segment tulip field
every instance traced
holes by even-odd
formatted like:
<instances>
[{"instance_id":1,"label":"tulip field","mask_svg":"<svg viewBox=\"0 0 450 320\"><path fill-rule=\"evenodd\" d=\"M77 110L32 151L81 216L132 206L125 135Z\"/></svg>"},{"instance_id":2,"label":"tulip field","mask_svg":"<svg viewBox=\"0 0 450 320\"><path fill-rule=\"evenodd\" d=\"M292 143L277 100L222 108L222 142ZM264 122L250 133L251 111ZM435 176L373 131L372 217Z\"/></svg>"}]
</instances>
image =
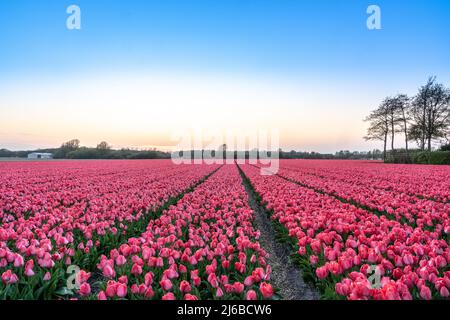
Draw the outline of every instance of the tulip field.
<instances>
[{"instance_id":1,"label":"tulip field","mask_svg":"<svg viewBox=\"0 0 450 320\"><path fill-rule=\"evenodd\" d=\"M90 161L46 161L0 162L0 299L58 299L103 300L131 299L176 300L208 300L212 299L253 300L284 299L281 284L274 275L270 261L272 253L261 239L264 232L273 232L278 242L288 250L290 259L301 272L302 278L324 299L409 299L448 299L450 295L450 166L390 165L372 161L281 160L278 174L262 175L265 169L256 164L175 165L169 160L94 160ZM260 228L258 217L271 221L271 230Z\"/></svg>"}]
</instances>

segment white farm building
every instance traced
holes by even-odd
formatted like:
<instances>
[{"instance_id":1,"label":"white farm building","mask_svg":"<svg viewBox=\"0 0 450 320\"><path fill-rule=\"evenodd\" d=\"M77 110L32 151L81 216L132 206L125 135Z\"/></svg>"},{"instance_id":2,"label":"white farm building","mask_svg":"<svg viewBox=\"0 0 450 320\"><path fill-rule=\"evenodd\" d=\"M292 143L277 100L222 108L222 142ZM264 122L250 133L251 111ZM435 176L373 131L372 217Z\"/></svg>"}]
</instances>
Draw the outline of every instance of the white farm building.
<instances>
[{"instance_id":1,"label":"white farm building","mask_svg":"<svg viewBox=\"0 0 450 320\"><path fill-rule=\"evenodd\" d=\"M53 159L53 154L51 153L39 153L36 152L28 154L28 159Z\"/></svg>"}]
</instances>

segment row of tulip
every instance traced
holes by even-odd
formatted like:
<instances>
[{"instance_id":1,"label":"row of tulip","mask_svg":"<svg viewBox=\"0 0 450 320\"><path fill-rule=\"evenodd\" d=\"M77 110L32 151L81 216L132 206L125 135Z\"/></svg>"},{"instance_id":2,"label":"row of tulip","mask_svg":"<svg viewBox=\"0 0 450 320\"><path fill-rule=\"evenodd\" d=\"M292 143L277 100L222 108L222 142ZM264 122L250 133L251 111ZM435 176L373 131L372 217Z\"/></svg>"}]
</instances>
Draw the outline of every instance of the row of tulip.
<instances>
[{"instance_id":1,"label":"row of tulip","mask_svg":"<svg viewBox=\"0 0 450 320\"><path fill-rule=\"evenodd\" d=\"M266 207L282 236L294 246L296 259L304 269L306 275L311 277L327 298L368 299L416 299L449 298L450 274L449 268L450 250L448 239L449 230L439 226L432 230L426 230L391 220L337 199L286 180L278 176L261 176L258 169L250 165L241 165L242 170L261 199L261 203Z\"/></svg>"},{"instance_id":2,"label":"row of tulip","mask_svg":"<svg viewBox=\"0 0 450 320\"><path fill-rule=\"evenodd\" d=\"M448 181L450 181L450 171L447 166L400 165L387 165L381 162L367 161L316 161L306 160L302 161L282 160L281 167L294 169L306 175L313 175L331 180L339 180L358 185L370 185L375 188L399 193L403 193L408 195L443 202L450 202L450 190Z\"/></svg>"},{"instance_id":3,"label":"row of tulip","mask_svg":"<svg viewBox=\"0 0 450 320\"><path fill-rule=\"evenodd\" d=\"M308 172L307 169L289 166L282 166L279 171L279 175L300 183L305 186L330 194L364 207L370 210L375 211L393 218L398 221L422 228L427 228L440 230L448 232L450 229L450 221L448 217L450 213L450 203L437 202L432 200L419 198L408 194L381 188L374 182L368 179L366 180L354 178L358 174L347 172L341 172L339 177L328 177L328 171L323 171L320 175ZM339 167L336 162L334 166Z\"/></svg>"},{"instance_id":4,"label":"row of tulip","mask_svg":"<svg viewBox=\"0 0 450 320\"><path fill-rule=\"evenodd\" d=\"M90 268L98 262L98 257L127 239L130 235L139 234L144 230L149 220L157 217L164 206L198 183L219 166L202 166L174 165L169 161L101 161L83 162L69 162L2 163L0 167L0 220L0 273L2 277L0 284L0 299L17 298L53 298L57 295L64 296L70 292L65 289L67 266L74 264Z\"/></svg>"},{"instance_id":5,"label":"row of tulip","mask_svg":"<svg viewBox=\"0 0 450 320\"><path fill-rule=\"evenodd\" d=\"M271 268L266 261L266 254L258 241L260 234L253 226L254 213L249 206L246 192L236 166L224 166L176 203L163 212L160 218L150 221L146 231L139 236L130 238L127 243L111 250L108 255L102 256L97 266L102 280L94 283L89 280L91 273L81 271L79 295L86 299L161 299L165 300L182 299L188 300L207 299L271 299L275 291L270 283Z\"/></svg>"}]
</instances>

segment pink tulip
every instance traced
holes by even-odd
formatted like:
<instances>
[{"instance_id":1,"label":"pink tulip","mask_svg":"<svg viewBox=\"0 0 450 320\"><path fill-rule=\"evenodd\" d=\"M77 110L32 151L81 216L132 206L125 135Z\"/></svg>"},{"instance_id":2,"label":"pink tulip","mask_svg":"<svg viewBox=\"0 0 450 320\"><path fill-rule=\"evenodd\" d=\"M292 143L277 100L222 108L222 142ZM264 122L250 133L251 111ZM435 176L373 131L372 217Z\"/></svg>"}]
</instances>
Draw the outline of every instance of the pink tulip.
<instances>
[{"instance_id":1,"label":"pink tulip","mask_svg":"<svg viewBox=\"0 0 450 320\"><path fill-rule=\"evenodd\" d=\"M247 276L244 281L244 285L247 286L252 286L253 284L253 277L251 276Z\"/></svg>"},{"instance_id":2,"label":"pink tulip","mask_svg":"<svg viewBox=\"0 0 450 320\"><path fill-rule=\"evenodd\" d=\"M34 263L27 263L26 267L25 268L24 274L28 277L31 277L35 275L34 270L33 272L33 267ZM31 259L29 262L33 262Z\"/></svg>"},{"instance_id":3,"label":"pink tulip","mask_svg":"<svg viewBox=\"0 0 450 320\"><path fill-rule=\"evenodd\" d=\"M144 295L145 297L145 298L149 299L153 297L154 296L154 292L152 288L153 287L148 287L145 291Z\"/></svg>"},{"instance_id":4,"label":"pink tulip","mask_svg":"<svg viewBox=\"0 0 450 320\"><path fill-rule=\"evenodd\" d=\"M325 279L328 275L328 269L324 266L322 267L320 267L316 269L316 274L319 279Z\"/></svg>"},{"instance_id":5,"label":"pink tulip","mask_svg":"<svg viewBox=\"0 0 450 320\"><path fill-rule=\"evenodd\" d=\"M22 256L18 254L15 256L14 263L14 267L19 268L23 266L24 266L24 260Z\"/></svg>"},{"instance_id":6,"label":"pink tulip","mask_svg":"<svg viewBox=\"0 0 450 320\"><path fill-rule=\"evenodd\" d=\"M104 291L100 291L97 296L97 299L100 300L107 300L107 297Z\"/></svg>"},{"instance_id":7,"label":"pink tulip","mask_svg":"<svg viewBox=\"0 0 450 320\"><path fill-rule=\"evenodd\" d=\"M166 291L171 290L172 286L172 282L168 279L163 279L165 280L161 280L160 283L161 288Z\"/></svg>"},{"instance_id":8,"label":"pink tulip","mask_svg":"<svg viewBox=\"0 0 450 320\"><path fill-rule=\"evenodd\" d=\"M4 284L9 284L10 278L11 280L12 272L11 270L6 270L8 271L3 272L2 277L1 277Z\"/></svg>"},{"instance_id":9,"label":"pink tulip","mask_svg":"<svg viewBox=\"0 0 450 320\"><path fill-rule=\"evenodd\" d=\"M135 263L132 267L131 271L131 275L132 274L136 276L140 275L141 273L142 275L142 267L139 265Z\"/></svg>"},{"instance_id":10,"label":"pink tulip","mask_svg":"<svg viewBox=\"0 0 450 320\"><path fill-rule=\"evenodd\" d=\"M120 282L118 283L127 284L128 282L128 277L125 275L121 276L120 276L118 280Z\"/></svg>"},{"instance_id":11,"label":"pink tulip","mask_svg":"<svg viewBox=\"0 0 450 320\"><path fill-rule=\"evenodd\" d=\"M260 286L260 291L264 298L267 299L271 298L272 297L274 292L273 291L272 285L265 282L262 282Z\"/></svg>"},{"instance_id":12,"label":"pink tulip","mask_svg":"<svg viewBox=\"0 0 450 320\"><path fill-rule=\"evenodd\" d=\"M130 290L131 288L131 293L136 295L137 294L141 293L140 292L139 286L136 284L132 284Z\"/></svg>"},{"instance_id":13,"label":"pink tulip","mask_svg":"<svg viewBox=\"0 0 450 320\"><path fill-rule=\"evenodd\" d=\"M162 300L175 300L175 297L173 293L171 292L169 292L162 296Z\"/></svg>"},{"instance_id":14,"label":"pink tulip","mask_svg":"<svg viewBox=\"0 0 450 320\"><path fill-rule=\"evenodd\" d=\"M145 274L144 278L144 282L146 286L150 286L153 282L153 276L154 276L152 272L149 272Z\"/></svg>"},{"instance_id":15,"label":"pink tulip","mask_svg":"<svg viewBox=\"0 0 450 320\"><path fill-rule=\"evenodd\" d=\"M48 281L51 280L51 276L50 272L46 272L43 278L44 281Z\"/></svg>"},{"instance_id":16,"label":"pink tulip","mask_svg":"<svg viewBox=\"0 0 450 320\"><path fill-rule=\"evenodd\" d=\"M234 293L235 292L238 294L242 293L244 290L244 284L243 284L239 282L235 282L233 285L234 289Z\"/></svg>"},{"instance_id":17,"label":"pink tulip","mask_svg":"<svg viewBox=\"0 0 450 320\"><path fill-rule=\"evenodd\" d=\"M183 293L189 293L191 291L191 287L189 283L185 280L183 280L182 282L181 280L180 287L180 291Z\"/></svg>"},{"instance_id":18,"label":"pink tulip","mask_svg":"<svg viewBox=\"0 0 450 320\"><path fill-rule=\"evenodd\" d=\"M88 296L91 292L91 288L89 284L88 283L85 283L81 284L79 291L78 291L81 296Z\"/></svg>"},{"instance_id":19,"label":"pink tulip","mask_svg":"<svg viewBox=\"0 0 450 320\"><path fill-rule=\"evenodd\" d=\"M83 270L80 270L76 275L76 277L78 284L82 284L88 281L88 278L89 280L91 274Z\"/></svg>"},{"instance_id":20,"label":"pink tulip","mask_svg":"<svg viewBox=\"0 0 450 320\"><path fill-rule=\"evenodd\" d=\"M310 260L310 264L314 266L315 265L317 264L319 259L318 258L316 255L311 255L309 259Z\"/></svg>"},{"instance_id":21,"label":"pink tulip","mask_svg":"<svg viewBox=\"0 0 450 320\"><path fill-rule=\"evenodd\" d=\"M114 269L111 265L107 264L103 267L102 272L104 277L105 276L107 278L114 278L116 274Z\"/></svg>"},{"instance_id":22,"label":"pink tulip","mask_svg":"<svg viewBox=\"0 0 450 320\"><path fill-rule=\"evenodd\" d=\"M430 288L426 287L428 286L423 285L420 289L420 295L422 299L427 300L431 300L431 292Z\"/></svg>"},{"instance_id":23,"label":"pink tulip","mask_svg":"<svg viewBox=\"0 0 450 320\"><path fill-rule=\"evenodd\" d=\"M216 297L221 298L223 295L224 294L221 288L220 287L216 289Z\"/></svg>"},{"instance_id":24,"label":"pink tulip","mask_svg":"<svg viewBox=\"0 0 450 320\"><path fill-rule=\"evenodd\" d=\"M109 281L107 285L106 292L106 296L111 298L116 296L117 291L117 287L116 283Z\"/></svg>"},{"instance_id":25,"label":"pink tulip","mask_svg":"<svg viewBox=\"0 0 450 320\"><path fill-rule=\"evenodd\" d=\"M126 258L122 255L118 255L115 259L116 264L117 266L121 266L125 265L126 261Z\"/></svg>"},{"instance_id":26,"label":"pink tulip","mask_svg":"<svg viewBox=\"0 0 450 320\"><path fill-rule=\"evenodd\" d=\"M257 300L257 295L255 291L253 290L249 290L246 294L246 300Z\"/></svg>"},{"instance_id":27,"label":"pink tulip","mask_svg":"<svg viewBox=\"0 0 450 320\"><path fill-rule=\"evenodd\" d=\"M441 296L441 297L448 298L450 295L449 291L446 287L442 286L440 290L439 291L439 292Z\"/></svg>"},{"instance_id":28,"label":"pink tulip","mask_svg":"<svg viewBox=\"0 0 450 320\"><path fill-rule=\"evenodd\" d=\"M127 294L127 285L122 283L119 283L117 286L116 293L119 298L124 298Z\"/></svg>"}]
</instances>

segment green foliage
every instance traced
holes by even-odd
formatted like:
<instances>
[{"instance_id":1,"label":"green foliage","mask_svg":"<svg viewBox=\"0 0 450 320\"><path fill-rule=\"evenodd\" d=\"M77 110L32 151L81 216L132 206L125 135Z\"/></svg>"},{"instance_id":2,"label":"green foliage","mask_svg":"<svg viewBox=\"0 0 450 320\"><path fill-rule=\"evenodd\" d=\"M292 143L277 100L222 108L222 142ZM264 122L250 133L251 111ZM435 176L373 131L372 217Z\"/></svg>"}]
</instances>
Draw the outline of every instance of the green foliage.
<instances>
[{"instance_id":1,"label":"green foliage","mask_svg":"<svg viewBox=\"0 0 450 320\"><path fill-rule=\"evenodd\" d=\"M431 152L429 156L429 164L433 164L442 165L447 164L445 165L450 165L450 151L434 151L436 152Z\"/></svg>"},{"instance_id":2,"label":"green foliage","mask_svg":"<svg viewBox=\"0 0 450 320\"><path fill-rule=\"evenodd\" d=\"M410 150L408 154L404 151L398 151L393 152L389 152L386 161L388 163L407 163L418 164L441 165L450 165L450 151L431 151L433 152L414 150Z\"/></svg>"},{"instance_id":3,"label":"green foliage","mask_svg":"<svg viewBox=\"0 0 450 320\"><path fill-rule=\"evenodd\" d=\"M69 159L97 159L100 154L101 153L97 150L92 148L87 148L83 147L76 150L69 152L66 157Z\"/></svg>"}]
</instances>

